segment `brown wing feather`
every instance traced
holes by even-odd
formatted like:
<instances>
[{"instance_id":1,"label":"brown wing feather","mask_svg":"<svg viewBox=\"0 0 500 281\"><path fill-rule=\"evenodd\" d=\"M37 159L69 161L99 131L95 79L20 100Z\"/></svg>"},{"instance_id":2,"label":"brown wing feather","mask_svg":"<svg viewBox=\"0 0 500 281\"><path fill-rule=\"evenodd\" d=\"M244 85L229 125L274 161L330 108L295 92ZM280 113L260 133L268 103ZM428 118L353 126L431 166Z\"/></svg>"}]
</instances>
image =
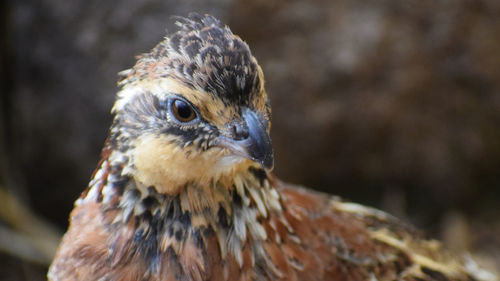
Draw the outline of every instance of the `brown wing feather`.
<instances>
[{"instance_id":1,"label":"brown wing feather","mask_svg":"<svg viewBox=\"0 0 500 281\"><path fill-rule=\"evenodd\" d=\"M286 224L277 217L271 217L270 223L278 226L265 228L271 231L270 237L279 237L282 242L269 241L268 251L276 266L294 278L282 278L289 280L425 280L441 280L445 281L478 280L466 268L463 261L448 255L437 241L423 239L416 231L387 214L377 210L352 203L344 202L334 197L278 182L277 186L281 196ZM280 253L286 257L288 264L284 263Z\"/></svg>"}]
</instances>

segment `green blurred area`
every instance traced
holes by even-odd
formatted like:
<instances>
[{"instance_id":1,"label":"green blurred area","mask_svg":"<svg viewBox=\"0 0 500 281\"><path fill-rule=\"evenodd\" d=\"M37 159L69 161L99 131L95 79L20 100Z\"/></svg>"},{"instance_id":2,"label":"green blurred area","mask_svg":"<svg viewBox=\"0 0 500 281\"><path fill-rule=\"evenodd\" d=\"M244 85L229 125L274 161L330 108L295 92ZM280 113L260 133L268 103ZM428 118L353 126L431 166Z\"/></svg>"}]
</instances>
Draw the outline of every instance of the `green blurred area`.
<instances>
[{"instance_id":1,"label":"green blurred area","mask_svg":"<svg viewBox=\"0 0 500 281\"><path fill-rule=\"evenodd\" d=\"M0 3L2 39L0 49L1 74L0 125L0 184L42 219L54 224L56 230L64 231L74 200L85 187L95 166L111 120L110 111L116 90L116 73L133 65L135 56L152 48L165 34L165 29L174 30L172 15L186 15L190 12L210 13L220 18L248 43L263 68L273 108L272 136L276 154L275 172L281 179L342 196L351 200L378 207L404 218L460 249L474 251L500 268L500 226L498 222L500 197L500 2L495 0L421 1L300 0L254 1L235 0L145 1L120 0L108 1L11 0ZM0 254L0 280L43 280L44 267L8 254ZM12 223L0 217L0 228L15 228Z\"/></svg>"}]
</instances>

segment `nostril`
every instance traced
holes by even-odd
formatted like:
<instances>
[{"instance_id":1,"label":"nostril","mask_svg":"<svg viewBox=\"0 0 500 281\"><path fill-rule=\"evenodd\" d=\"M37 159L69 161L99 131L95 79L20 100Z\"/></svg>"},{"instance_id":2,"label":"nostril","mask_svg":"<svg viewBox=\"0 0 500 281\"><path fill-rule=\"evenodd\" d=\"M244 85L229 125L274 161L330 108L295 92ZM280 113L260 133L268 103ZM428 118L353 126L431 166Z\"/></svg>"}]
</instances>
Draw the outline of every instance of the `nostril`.
<instances>
[{"instance_id":1,"label":"nostril","mask_svg":"<svg viewBox=\"0 0 500 281\"><path fill-rule=\"evenodd\" d=\"M232 128L235 141L236 140L240 140L247 139L249 136L249 132L247 127L243 125L239 124L234 124Z\"/></svg>"}]
</instances>

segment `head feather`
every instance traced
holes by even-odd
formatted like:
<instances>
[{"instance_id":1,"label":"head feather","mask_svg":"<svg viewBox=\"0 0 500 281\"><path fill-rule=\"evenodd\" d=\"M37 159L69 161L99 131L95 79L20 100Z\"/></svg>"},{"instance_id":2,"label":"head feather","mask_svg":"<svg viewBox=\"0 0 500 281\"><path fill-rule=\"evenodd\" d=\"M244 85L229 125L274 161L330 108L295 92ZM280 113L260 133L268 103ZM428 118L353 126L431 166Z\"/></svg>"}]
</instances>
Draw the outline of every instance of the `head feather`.
<instances>
[{"instance_id":1,"label":"head feather","mask_svg":"<svg viewBox=\"0 0 500 281\"><path fill-rule=\"evenodd\" d=\"M174 33L169 35L161 42L153 48L151 52L140 57L135 66L130 70L123 73L125 77L120 83L124 85L147 78L171 77L193 89L213 95L213 97L222 99L224 103L246 105L250 103L255 94L262 90L260 70L256 60L252 55L247 44L239 37L233 34L228 27L212 16L208 15L191 14L188 18L176 17L176 24L180 29Z\"/></svg>"}]
</instances>

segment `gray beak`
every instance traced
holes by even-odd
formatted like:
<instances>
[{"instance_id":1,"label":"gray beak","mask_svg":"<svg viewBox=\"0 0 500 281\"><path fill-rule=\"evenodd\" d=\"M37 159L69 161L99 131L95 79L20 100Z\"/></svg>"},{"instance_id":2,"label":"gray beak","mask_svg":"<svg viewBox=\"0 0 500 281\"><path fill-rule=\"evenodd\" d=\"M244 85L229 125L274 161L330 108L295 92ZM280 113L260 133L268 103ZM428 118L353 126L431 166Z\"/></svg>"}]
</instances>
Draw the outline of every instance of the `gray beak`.
<instances>
[{"instance_id":1,"label":"gray beak","mask_svg":"<svg viewBox=\"0 0 500 281\"><path fill-rule=\"evenodd\" d=\"M232 137L223 136L219 136L216 143L217 146L225 148L231 151L236 155L244 157L261 164L266 169L272 169L274 162L274 155L271 140L266 128L266 121L253 111L249 109L244 109L242 113L242 123L234 124L232 128Z\"/></svg>"}]
</instances>

